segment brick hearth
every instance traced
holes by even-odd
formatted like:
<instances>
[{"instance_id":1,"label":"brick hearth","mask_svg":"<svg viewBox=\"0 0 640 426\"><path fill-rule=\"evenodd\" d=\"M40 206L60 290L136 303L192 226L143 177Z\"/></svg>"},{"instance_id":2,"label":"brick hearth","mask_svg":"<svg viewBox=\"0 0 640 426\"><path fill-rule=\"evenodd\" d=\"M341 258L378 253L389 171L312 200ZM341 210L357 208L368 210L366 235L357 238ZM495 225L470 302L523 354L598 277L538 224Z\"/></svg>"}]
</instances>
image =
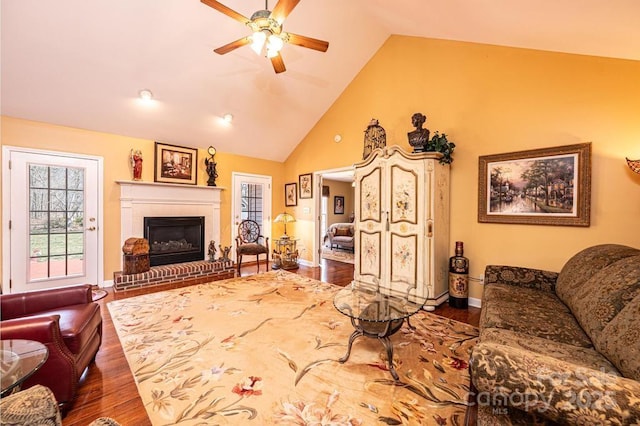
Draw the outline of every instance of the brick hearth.
<instances>
[{"instance_id":1,"label":"brick hearth","mask_svg":"<svg viewBox=\"0 0 640 426\"><path fill-rule=\"evenodd\" d=\"M148 272L126 275L120 271L114 273L114 283L113 288L115 292L135 290L152 286L159 286L171 288L175 288L207 282L231 278L235 277L235 269L232 261L223 261L217 260L213 262L205 261L199 261L168 265L156 266L151 268Z\"/></svg>"}]
</instances>

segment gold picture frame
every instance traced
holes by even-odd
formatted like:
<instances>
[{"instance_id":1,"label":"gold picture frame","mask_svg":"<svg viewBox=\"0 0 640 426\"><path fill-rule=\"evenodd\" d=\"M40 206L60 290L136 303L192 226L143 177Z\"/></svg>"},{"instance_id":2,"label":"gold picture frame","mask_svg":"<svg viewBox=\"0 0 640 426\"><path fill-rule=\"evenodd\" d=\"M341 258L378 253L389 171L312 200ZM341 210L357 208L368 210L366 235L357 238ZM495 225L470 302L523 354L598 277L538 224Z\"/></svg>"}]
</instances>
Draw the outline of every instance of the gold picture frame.
<instances>
[{"instance_id":1,"label":"gold picture frame","mask_svg":"<svg viewBox=\"0 0 640 426\"><path fill-rule=\"evenodd\" d=\"M591 143L578 144L483 156L479 156L478 221L484 223L528 224L537 225L590 226L591 182Z\"/></svg>"},{"instance_id":2,"label":"gold picture frame","mask_svg":"<svg viewBox=\"0 0 640 426\"><path fill-rule=\"evenodd\" d=\"M166 144L155 141L154 172L154 181L157 182L182 184L197 185L197 168L198 150L191 148Z\"/></svg>"}]
</instances>

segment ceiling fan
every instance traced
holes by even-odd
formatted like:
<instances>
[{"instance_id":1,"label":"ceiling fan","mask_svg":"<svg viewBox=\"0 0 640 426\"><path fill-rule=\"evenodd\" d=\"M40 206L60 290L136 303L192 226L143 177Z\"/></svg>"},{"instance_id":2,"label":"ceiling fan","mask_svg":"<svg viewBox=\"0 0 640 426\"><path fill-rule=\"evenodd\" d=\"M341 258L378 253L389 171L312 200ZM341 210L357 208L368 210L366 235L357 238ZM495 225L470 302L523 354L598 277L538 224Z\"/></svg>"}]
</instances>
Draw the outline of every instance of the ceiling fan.
<instances>
[{"instance_id":1,"label":"ceiling fan","mask_svg":"<svg viewBox=\"0 0 640 426\"><path fill-rule=\"evenodd\" d=\"M215 0L201 0L201 2L226 15L248 26L251 30L252 34L215 49L214 52L223 55L250 43L253 50L258 54L264 53L270 60L276 73L287 71L280 52L285 42L323 52L328 49L329 43L326 41L282 31L282 25L285 19L297 5L300 0L279 0L272 11L268 10L268 0L265 0L265 9L256 11L250 19Z\"/></svg>"}]
</instances>

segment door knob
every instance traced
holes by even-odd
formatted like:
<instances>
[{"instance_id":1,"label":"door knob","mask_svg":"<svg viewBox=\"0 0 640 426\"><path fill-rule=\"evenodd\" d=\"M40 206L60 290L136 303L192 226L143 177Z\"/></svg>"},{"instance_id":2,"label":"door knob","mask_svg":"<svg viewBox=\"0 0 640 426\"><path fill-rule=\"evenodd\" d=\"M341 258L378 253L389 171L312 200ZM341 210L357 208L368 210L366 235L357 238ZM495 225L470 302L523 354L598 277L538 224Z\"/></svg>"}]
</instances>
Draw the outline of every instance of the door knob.
<instances>
[{"instance_id":1,"label":"door knob","mask_svg":"<svg viewBox=\"0 0 640 426\"><path fill-rule=\"evenodd\" d=\"M92 226L86 229L89 231L95 231L96 229L96 227L94 226Z\"/></svg>"}]
</instances>

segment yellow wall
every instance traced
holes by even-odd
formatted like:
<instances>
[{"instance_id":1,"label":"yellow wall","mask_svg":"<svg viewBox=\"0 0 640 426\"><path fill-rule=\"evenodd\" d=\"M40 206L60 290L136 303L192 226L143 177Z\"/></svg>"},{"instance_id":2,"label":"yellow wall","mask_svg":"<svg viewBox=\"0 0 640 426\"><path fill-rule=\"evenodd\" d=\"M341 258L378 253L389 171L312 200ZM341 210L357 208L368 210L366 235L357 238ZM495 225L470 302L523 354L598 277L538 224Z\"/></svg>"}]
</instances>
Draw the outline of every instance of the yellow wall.
<instances>
[{"instance_id":1,"label":"yellow wall","mask_svg":"<svg viewBox=\"0 0 640 426\"><path fill-rule=\"evenodd\" d=\"M154 141L78 129L12 118L3 116L1 123L1 140L4 145L56 151L70 152L103 157L104 161L104 271L106 280L113 279L113 272L120 269L121 246L120 241L120 187L115 181L120 180L130 180L132 176L129 164L129 155L131 148L140 149L144 157L142 180L154 182ZM231 245L231 173L235 171L272 176L273 188L283 188L283 163L229 154L220 152L216 154L218 177L216 185L227 190L222 191L221 208L221 245ZM200 149L198 155L198 185L205 186L208 178L203 159L207 157L206 150ZM273 207L279 207L285 202L281 191L273 190Z\"/></svg>"},{"instance_id":2,"label":"yellow wall","mask_svg":"<svg viewBox=\"0 0 640 426\"><path fill-rule=\"evenodd\" d=\"M291 180L300 173L348 166L362 159L363 132L373 117L386 129L387 145L400 145L409 150L406 133L412 130L411 115L420 111L427 116L426 128L446 133L457 146L451 171L451 254L456 240L465 242L465 255L470 258L472 276L480 276L488 263L512 264L558 270L570 256L586 246L607 242L621 243L640 247L640 176L627 169L624 157L640 158L640 62L411 37L392 36L361 71L286 161L286 174ZM593 142L591 228L477 223L478 156L578 143ZM313 225L311 221L297 226L298 235L311 245ZM472 283L471 297L481 298L482 287ZM334 143L334 134L343 135L342 143Z\"/></svg>"}]
</instances>

